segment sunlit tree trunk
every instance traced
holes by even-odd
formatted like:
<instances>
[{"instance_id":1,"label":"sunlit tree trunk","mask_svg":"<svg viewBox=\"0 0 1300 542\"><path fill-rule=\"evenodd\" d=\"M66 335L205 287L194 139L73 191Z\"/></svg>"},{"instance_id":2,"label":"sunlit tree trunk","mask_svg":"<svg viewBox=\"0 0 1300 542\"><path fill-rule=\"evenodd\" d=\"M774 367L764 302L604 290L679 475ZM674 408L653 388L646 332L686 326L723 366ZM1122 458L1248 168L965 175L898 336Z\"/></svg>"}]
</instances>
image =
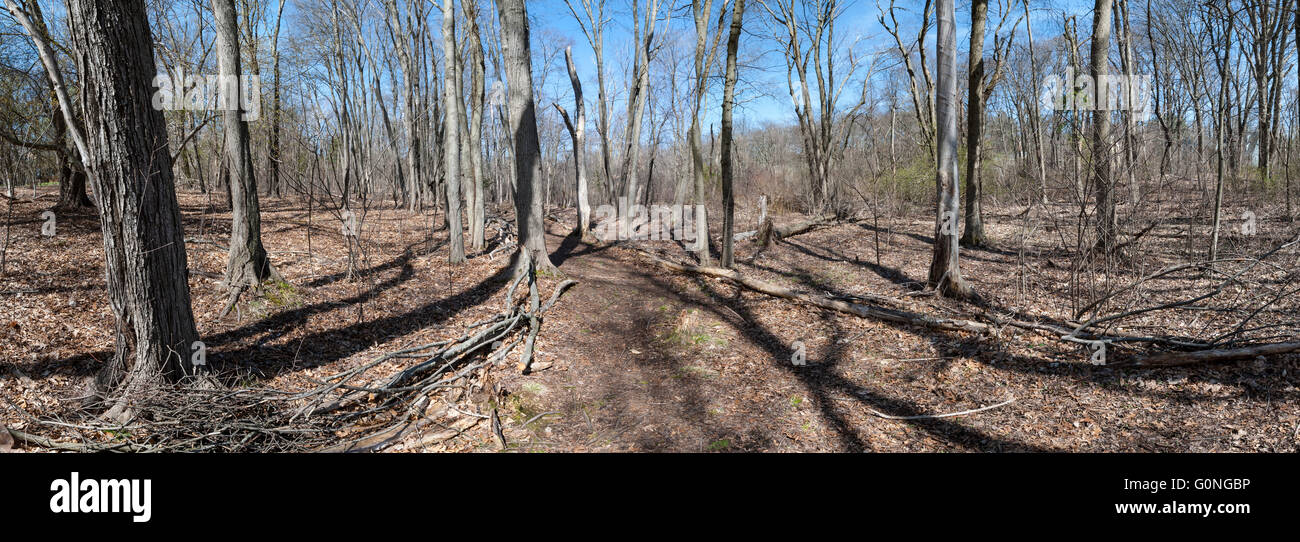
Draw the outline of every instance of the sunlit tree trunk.
<instances>
[{"instance_id":1,"label":"sunlit tree trunk","mask_svg":"<svg viewBox=\"0 0 1300 542\"><path fill-rule=\"evenodd\" d=\"M960 203L957 160L959 103L957 96L955 30L953 0L937 0L936 11L938 17L936 99L937 166L936 183L937 208L934 235L934 247L928 282L942 295L957 298L967 298L973 296L973 290L962 276L959 265L958 240Z\"/></svg>"}]
</instances>

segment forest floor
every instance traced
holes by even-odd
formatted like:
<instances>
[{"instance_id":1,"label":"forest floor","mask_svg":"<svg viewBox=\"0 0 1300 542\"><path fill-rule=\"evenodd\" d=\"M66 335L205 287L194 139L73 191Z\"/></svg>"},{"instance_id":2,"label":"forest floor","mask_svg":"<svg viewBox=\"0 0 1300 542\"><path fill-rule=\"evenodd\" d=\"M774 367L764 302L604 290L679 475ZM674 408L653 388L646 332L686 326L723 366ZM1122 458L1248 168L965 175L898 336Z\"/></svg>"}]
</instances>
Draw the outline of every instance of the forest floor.
<instances>
[{"instance_id":1,"label":"forest floor","mask_svg":"<svg viewBox=\"0 0 1300 542\"><path fill-rule=\"evenodd\" d=\"M499 447L484 416L497 408L508 451L1071 451L1296 451L1300 442L1300 357L1295 354L1220 364L1161 369L1092 366L1085 348L1039 333L1009 331L993 336L936 331L831 312L739 288L725 281L663 270L637 247L683 263L693 258L674 241L648 241L619 245L583 243L570 236L572 211L548 223L548 247L563 276L540 279L543 297L564 277L579 281L544 318L532 374L519 375L512 362L496 364L425 433L409 435L391 451L496 451ZM461 335L468 324L500 311L508 284L507 254L471 254L467 265L449 267L442 217L375 208L364 217L358 273L348 278L348 255L338 216L287 200L263 200L264 242L289 284L242 303L238 312L219 319L229 213L215 210L205 195L180 194L187 235L194 312L210 361L245 384L295 390L310 388L321 378L401 348ZM67 439L76 435L32 419L75 421L82 415L75 399L113 348L112 318L105 295L99 225L93 214L59 215L54 237L41 236L41 214L57 197L48 193L33 202L25 189L5 212L5 260L0 275L0 425ZM920 290L929 266L933 220L920 215L849 221L788 238L761 250L755 243L737 242L738 268L743 274L816 295L875 295L899 299L906 310L938 316L970 317L965 305L910 293ZM1070 260L1062 229L1073 228L1072 208L1060 204L1039 227L1029 227L1023 205L985 208L992 249L963 249L962 271L989 304L1026 318L1062 319L1074 312ZM1152 260L1116 271L1121 282L1177 260L1181 223L1154 228L1133 260ZM1125 330L1165 328L1191 335L1217 324L1212 309L1175 317L1155 312ZM1181 275L1154 284L1142 296L1174 299L1216 284L1201 275ZM1260 224L1261 235L1247 240L1228 235L1224 245L1246 253L1277 244L1295 228ZM1299 310L1290 298L1260 315L1263 323L1285 324ZM939 415L998 405L1003 406L962 416L900 420L888 416ZM741 213L738 229L753 229L754 217ZM800 344L806 348L806 365L791 362ZM390 373L402 366L399 359L382 367ZM778 215L778 225L801 218Z\"/></svg>"}]
</instances>

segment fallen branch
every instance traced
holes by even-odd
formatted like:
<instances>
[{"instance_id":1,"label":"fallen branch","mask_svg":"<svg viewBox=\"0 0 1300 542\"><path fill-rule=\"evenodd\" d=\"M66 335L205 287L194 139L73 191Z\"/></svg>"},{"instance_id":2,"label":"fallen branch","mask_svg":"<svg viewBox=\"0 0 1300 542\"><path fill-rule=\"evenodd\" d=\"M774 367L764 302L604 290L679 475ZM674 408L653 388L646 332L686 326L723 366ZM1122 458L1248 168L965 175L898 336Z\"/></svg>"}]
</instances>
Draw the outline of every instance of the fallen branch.
<instances>
[{"instance_id":1,"label":"fallen branch","mask_svg":"<svg viewBox=\"0 0 1300 542\"><path fill-rule=\"evenodd\" d=\"M1255 358L1261 356L1277 355L1300 351L1300 342L1285 342L1238 348L1206 350L1191 352L1172 352L1134 359L1130 361L1117 363L1116 365L1142 367L1171 367L1205 363L1213 363Z\"/></svg>"},{"instance_id":2,"label":"fallen branch","mask_svg":"<svg viewBox=\"0 0 1300 542\"><path fill-rule=\"evenodd\" d=\"M774 225L770 218L763 222L759 230L743 232L735 234L733 239L737 241L752 238L765 247L772 241L804 233L818 227L834 223L837 218L833 215L825 215L780 227Z\"/></svg>"},{"instance_id":3,"label":"fallen branch","mask_svg":"<svg viewBox=\"0 0 1300 542\"><path fill-rule=\"evenodd\" d=\"M868 412L877 417L892 420L913 420L936 419L966 415L987 411L1013 403L1016 399L1014 397L1006 401L997 404L975 409L966 410L958 412L935 415L895 416L882 413L873 409L867 408Z\"/></svg>"}]
</instances>

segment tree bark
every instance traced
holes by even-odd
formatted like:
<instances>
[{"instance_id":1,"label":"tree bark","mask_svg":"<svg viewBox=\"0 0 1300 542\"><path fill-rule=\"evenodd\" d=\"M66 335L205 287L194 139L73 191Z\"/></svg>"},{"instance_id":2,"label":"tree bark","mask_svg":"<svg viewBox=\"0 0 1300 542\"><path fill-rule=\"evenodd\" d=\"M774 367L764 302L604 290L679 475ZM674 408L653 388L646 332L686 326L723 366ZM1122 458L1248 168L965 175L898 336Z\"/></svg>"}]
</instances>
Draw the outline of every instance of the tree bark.
<instances>
[{"instance_id":1,"label":"tree bark","mask_svg":"<svg viewBox=\"0 0 1300 542\"><path fill-rule=\"evenodd\" d=\"M968 69L967 144L965 211L965 229L960 243L969 246L982 246L986 244L980 204L982 188L981 175L981 141L984 110L985 66L983 51L988 7L988 0L972 0Z\"/></svg>"},{"instance_id":2,"label":"tree bark","mask_svg":"<svg viewBox=\"0 0 1300 542\"><path fill-rule=\"evenodd\" d=\"M229 79L238 80L241 76L239 37L236 14L233 0L212 0L217 39L217 49L222 83L218 98L223 111L225 155L224 159L232 207L231 237L224 281L233 301L244 290L257 287L264 281L281 279L272 268L261 238L259 201L249 141L248 125L241 112L244 88L242 84L225 84Z\"/></svg>"},{"instance_id":3,"label":"tree bark","mask_svg":"<svg viewBox=\"0 0 1300 542\"><path fill-rule=\"evenodd\" d=\"M953 0L937 0L936 11L938 19L936 109L937 155L936 193L937 205L933 254L928 281L942 295L961 299L973 297L973 289L962 277L959 265L958 221L960 196L957 162L957 150L959 106L956 88L956 67L955 26Z\"/></svg>"},{"instance_id":4,"label":"tree bark","mask_svg":"<svg viewBox=\"0 0 1300 542\"><path fill-rule=\"evenodd\" d=\"M465 262L463 233L460 203L460 171L459 158L461 147L459 133L461 110L460 94L458 90L459 74L459 67L455 34L455 13L454 0L443 0L443 15L442 28L445 66L444 83L444 170L447 205L446 217L449 233L449 262L453 264Z\"/></svg>"},{"instance_id":5,"label":"tree bark","mask_svg":"<svg viewBox=\"0 0 1300 542\"><path fill-rule=\"evenodd\" d=\"M575 97L575 112L572 120L561 106L556 105L571 135L575 165L576 194L578 209L578 223L576 231L581 238L586 239L590 233L590 215L591 211L588 196L588 186L584 156L585 152L585 128L586 124L585 107L581 83L572 55L571 47L566 47L565 53L568 72Z\"/></svg>"},{"instance_id":6,"label":"tree bark","mask_svg":"<svg viewBox=\"0 0 1300 542\"><path fill-rule=\"evenodd\" d=\"M1092 128L1092 161L1096 195L1097 247L1108 254L1117 245L1117 221L1115 205L1114 182L1112 175L1110 143L1111 123L1106 88L1102 82L1108 76L1113 0L1095 0L1090 63L1090 71L1094 85L1095 97L1092 102L1094 110Z\"/></svg>"},{"instance_id":7,"label":"tree bark","mask_svg":"<svg viewBox=\"0 0 1300 542\"><path fill-rule=\"evenodd\" d=\"M509 84L509 116L515 149L514 156L517 189L515 194L516 218L520 248L525 247L535 269L540 272L553 273L557 271L551 262L545 245L543 213L537 193L542 180L535 105L533 94L529 24L524 0L498 0L497 5L501 31L501 45L506 77ZM516 271L527 270L527 262L523 261L523 251L517 251L515 258Z\"/></svg>"},{"instance_id":8,"label":"tree bark","mask_svg":"<svg viewBox=\"0 0 1300 542\"><path fill-rule=\"evenodd\" d=\"M110 398L108 417L121 420L129 417L134 404L167 379L192 369L189 353L198 336L192 314L181 216L174 192L167 131L162 112L152 107L152 80L156 73L152 49L153 43L144 0L104 2L97 0L70 0L69 25L84 84L82 98L87 126L86 169L101 205L100 219L106 258L106 275L110 304L116 320L116 353L97 377L97 390Z\"/></svg>"},{"instance_id":9,"label":"tree bark","mask_svg":"<svg viewBox=\"0 0 1300 542\"><path fill-rule=\"evenodd\" d=\"M734 267L734 169L732 156L733 148L733 112L735 101L735 87L737 79L737 55L745 4L745 0L734 0L730 30L727 43L721 125L721 155L720 159L723 205L723 233L722 266L728 268Z\"/></svg>"},{"instance_id":10,"label":"tree bark","mask_svg":"<svg viewBox=\"0 0 1300 542\"><path fill-rule=\"evenodd\" d=\"M476 251L483 251L485 243L485 209L483 185L484 179L484 170L482 144L482 131L484 124L485 80L485 62L478 23L478 8L476 2L472 0L461 3L465 16L471 77L470 112L467 154L470 164L471 188L467 196L471 203L469 204L471 248Z\"/></svg>"}]
</instances>

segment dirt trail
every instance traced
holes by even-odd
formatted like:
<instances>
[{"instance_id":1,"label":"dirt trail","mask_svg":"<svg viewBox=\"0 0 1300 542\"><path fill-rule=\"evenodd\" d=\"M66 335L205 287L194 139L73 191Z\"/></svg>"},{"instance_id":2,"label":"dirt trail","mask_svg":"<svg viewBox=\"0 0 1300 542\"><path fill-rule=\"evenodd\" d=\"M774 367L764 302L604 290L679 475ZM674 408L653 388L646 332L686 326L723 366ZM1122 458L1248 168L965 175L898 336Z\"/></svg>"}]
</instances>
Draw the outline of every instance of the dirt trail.
<instances>
[{"instance_id":1,"label":"dirt trail","mask_svg":"<svg viewBox=\"0 0 1300 542\"><path fill-rule=\"evenodd\" d=\"M629 247L581 244L570 238L549 235L552 259L566 276L582 282L548 315L539 344L541 372L504 377L503 415L511 448L523 451L1203 451L1294 449L1297 389L1284 378L1295 356L1271 364L1249 363L1174 371L1120 371L1090 366L1079 352L1031 336L992 338L929 331L831 313L735 288L722 282L662 271ZM896 236L888 248L889 260L876 265L844 252L862 241L861 227L843 224L770 249L751 262L752 246L737 247L743 270L810 292L849 295L858 290L894 296L912 287L906 277L922 273L928 246L924 237ZM994 251L969 255L976 282L984 291L995 292L1014 261L1005 253ZM957 412L1000 403L1014 396L1015 403L974 415L940 419L887 420L874 413L909 416ZM806 366L794 366L790 356L800 344L806 346ZM946 306L926 301L912 310L943 313ZM646 246L670 251L675 258L685 257L675 246ZM1177 429L1168 420L1183 420Z\"/></svg>"},{"instance_id":2,"label":"dirt trail","mask_svg":"<svg viewBox=\"0 0 1300 542\"><path fill-rule=\"evenodd\" d=\"M772 448L773 436L755 427L744 428L743 420L784 415L746 404L739 397L756 391L735 381L735 371L758 361L741 359L738 342L725 329L742 321L735 314L724 324L709 312L718 308L698 291L681 291L656 268L636 261L636 256L625 248L579 243L572 238L549 236L548 245L558 247L551 257L567 277L580 281L580 285L567 294L543 326L540 363L552 366L531 376L511 378L506 406L516 422L525 422L541 413L553 412L514 432L520 447L565 450L701 451Z\"/></svg>"}]
</instances>

